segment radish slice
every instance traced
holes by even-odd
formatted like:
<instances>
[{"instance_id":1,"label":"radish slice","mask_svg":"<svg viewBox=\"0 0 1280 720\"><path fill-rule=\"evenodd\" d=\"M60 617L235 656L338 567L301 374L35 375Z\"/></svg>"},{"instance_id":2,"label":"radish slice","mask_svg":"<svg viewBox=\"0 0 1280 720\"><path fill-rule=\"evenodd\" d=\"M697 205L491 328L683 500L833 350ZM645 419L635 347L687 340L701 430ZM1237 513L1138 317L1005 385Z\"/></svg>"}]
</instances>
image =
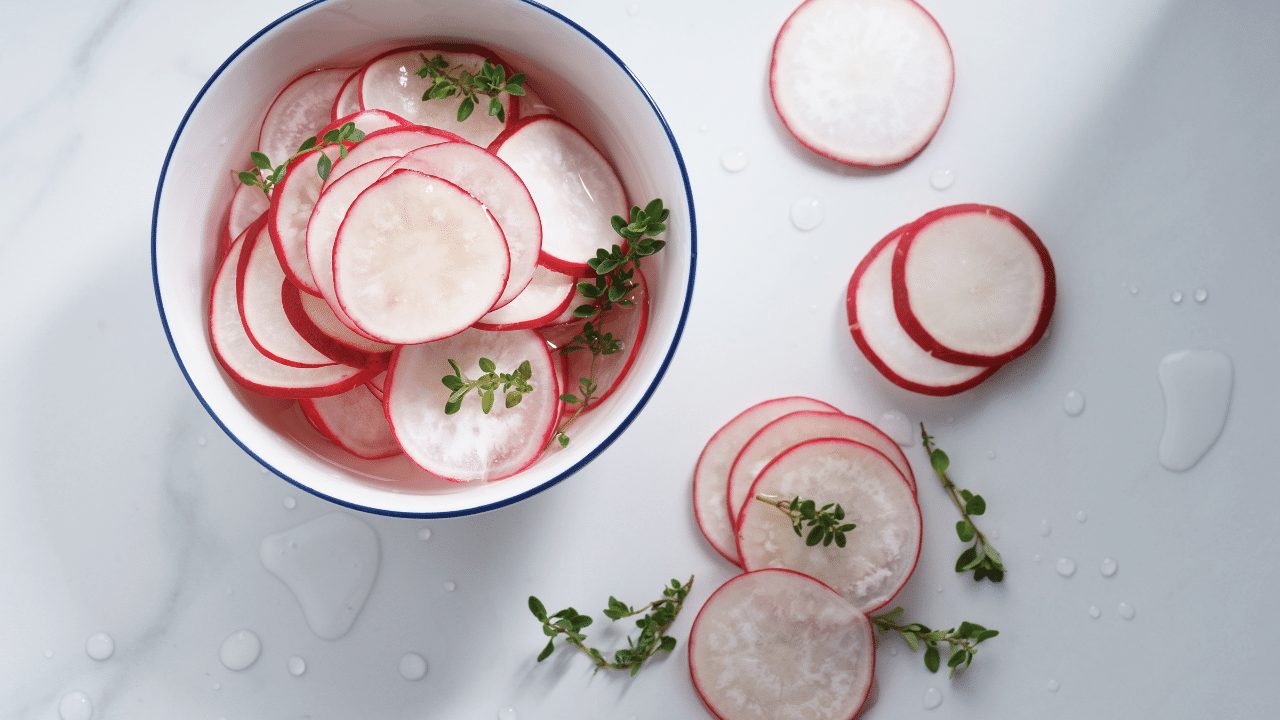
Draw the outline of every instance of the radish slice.
<instances>
[{"instance_id":1,"label":"radish slice","mask_svg":"<svg viewBox=\"0 0 1280 720\"><path fill-rule=\"evenodd\" d=\"M847 310L851 335L870 363L890 381L902 388L925 395L944 396L956 394L976 386L996 371L996 366L959 365L938 359L920 347L900 325L894 306L891 278L892 260L899 239L907 227L898 229L877 243L861 262L851 278L847 294Z\"/></svg>"},{"instance_id":2,"label":"radish slice","mask_svg":"<svg viewBox=\"0 0 1280 720\"><path fill-rule=\"evenodd\" d=\"M495 309L506 305L522 292L532 279L538 263L542 239L542 228L537 209L526 187L519 177L505 162L476 145L464 142L448 142L420 148L407 153L391 170L405 168L444 179L464 189L488 208L501 228L510 252L511 269L503 294L495 304Z\"/></svg>"},{"instance_id":3,"label":"radish slice","mask_svg":"<svg viewBox=\"0 0 1280 720\"><path fill-rule=\"evenodd\" d=\"M240 234L256 220L269 210L270 197L258 187L238 183L232 197L224 240L223 254Z\"/></svg>"},{"instance_id":4,"label":"radish slice","mask_svg":"<svg viewBox=\"0 0 1280 720\"><path fill-rule=\"evenodd\" d=\"M820 154L843 163L878 167L899 164L919 153L936 132L946 112L954 83L954 63L949 43L935 20L913 0L807 0L786 20L774 43L769 84L774 105L785 126L802 144Z\"/></svg>"},{"instance_id":5,"label":"radish slice","mask_svg":"<svg viewBox=\"0 0 1280 720\"><path fill-rule=\"evenodd\" d=\"M379 401L385 403L385 380L387 375L387 371L383 371L368 380L365 385ZM385 414L385 406L384 408L384 416Z\"/></svg>"},{"instance_id":6,"label":"radish slice","mask_svg":"<svg viewBox=\"0 0 1280 720\"><path fill-rule=\"evenodd\" d=\"M922 521L914 493L901 472L883 454L862 443L841 439L822 439L803 442L780 455L761 472L750 492L751 497L763 496L783 501L798 497L815 501L819 506L837 502L846 512L845 521L858 526L846 533L847 547L807 545L805 539L796 535L788 516L777 508L763 502L748 500L738 519L738 550L747 571L771 567L793 569L822 581L866 614L889 603L911 576L920 553Z\"/></svg>"},{"instance_id":7,"label":"radish slice","mask_svg":"<svg viewBox=\"0 0 1280 720\"><path fill-rule=\"evenodd\" d=\"M211 299L210 320L210 339L216 357L228 374L241 386L265 396L291 399L338 394L366 381L373 371L339 364L310 368L299 368L281 364L262 354L252 343L244 328L237 300L236 281L241 251L245 246L245 240L238 240L232 247L215 277Z\"/></svg>"},{"instance_id":8,"label":"radish slice","mask_svg":"<svg viewBox=\"0 0 1280 720\"><path fill-rule=\"evenodd\" d=\"M310 321L322 332L340 342L372 354L389 354L396 346L370 339L357 333L339 320L325 300L305 293L299 293L300 306Z\"/></svg>"},{"instance_id":9,"label":"radish slice","mask_svg":"<svg viewBox=\"0 0 1280 720\"><path fill-rule=\"evenodd\" d=\"M275 187L268 215L268 229L287 277L305 291L319 296L320 291L312 275L307 255L306 237L309 220L319 197L323 181L318 170L319 159L325 155L331 162L339 156L338 146L333 145L313 150L300 156L289 168L284 177Z\"/></svg>"},{"instance_id":10,"label":"radish slice","mask_svg":"<svg viewBox=\"0 0 1280 720\"><path fill-rule=\"evenodd\" d=\"M319 432L340 447L358 457L366 459L380 459L400 454L400 448L386 418L382 401L374 395L366 383L340 394L329 397L299 400L299 404L305 416Z\"/></svg>"},{"instance_id":11,"label":"radish slice","mask_svg":"<svg viewBox=\"0 0 1280 720\"><path fill-rule=\"evenodd\" d=\"M275 166L284 162L296 152L303 141L316 134L318 130L330 122L332 107L342 85L355 69L352 68L335 68L312 71L299 76L292 81L279 93L266 114L260 133L258 147Z\"/></svg>"},{"instance_id":12,"label":"radish slice","mask_svg":"<svg viewBox=\"0 0 1280 720\"><path fill-rule=\"evenodd\" d=\"M385 385L387 417L406 455L430 473L453 481L496 480L519 472L534 462L549 442L559 408L559 389L551 356L540 336L530 330L495 332L472 329L438 342L402 346L395 351ZM520 403L508 409L500 396L489 414L483 414L480 400L472 393L465 398L458 412L448 416L443 409L451 391L441 383L441 378L452 373L449 359L457 361L466 377L476 379L485 373L478 367L480 357L490 358L502 372L512 372L525 360L531 362L533 392L524 394Z\"/></svg>"},{"instance_id":13,"label":"radish slice","mask_svg":"<svg viewBox=\"0 0 1280 720\"><path fill-rule=\"evenodd\" d=\"M439 143L462 140L457 135L432 128L417 126L394 126L370 133L359 143L352 148L346 157L335 162L331 172L322 185L325 190L353 169L374 160L390 157L399 158L416 149Z\"/></svg>"},{"instance_id":14,"label":"radish slice","mask_svg":"<svg viewBox=\"0 0 1280 720\"><path fill-rule=\"evenodd\" d=\"M334 100L331 110L331 121L360 112L359 91L360 69L356 68L344 82Z\"/></svg>"},{"instance_id":15,"label":"radish slice","mask_svg":"<svg viewBox=\"0 0 1280 720\"><path fill-rule=\"evenodd\" d=\"M872 424L856 417L825 412L800 411L780 417L764 426L746 442L735 459L729 473L727 487L726 508L735 522L752 493L751 487L762 470L783 452L802 442L823 438L836 438L854 441L870 446L890 459L914 492L915 480L909 463L898 444Z\"/></svg>"},{"instance_id":16,"label":"radish slice","mask_svg":"<svg viewBox=\"0 0 1280 720\"><path fill-rule=\"evenodd\" d=\"M333 314L326 302L302 292L294 285L286 280L282 283L281 300L285 314L296 332L312 347L333 361L361 367L376 366L385 367L389 361L394 346L369 341L347 329ZM317 313L322 319L323 324L312 319L312 312ZM305 303L310 303L313 309L308 309ZM381 346L377 348L368 347L371 345Z\"/></svg>"},{"instance_id":17,"label":"radish slice","mask_svg":"<svg viewBox=\"0 0 1280 720\"><path fill-rule=\"evenodd\" d=\"M489 148L521 177L537 207L543 228L541 264L562 273L583 276L591 273L587 261L595 256L597 249L610 247L621 240L612 229L611 218L615 215L628 216L628 205L622 185L609 162L584 136L569 124L555 117L539 116L519 123Z\"/></svg>"},{"instance_id":18,"label":"radish slice","mask_svg":"<svg viewBox=\"0 0 1280 720\"><path fill-rule=\"evenodd\" d=\"M509 255L502 231L481 203L452 183L409 170L398 170L373 184L354 200L338 232L333 255L335 291L341 307L364 334L387 343L406 344L430 342L462 332L490 310L504 289L509 269Z\"/></svg>"},{"instance_id":19,"label":"radish slice","mask_svg":"<svg viewBox=\"0 0 1280 720\"><path fill-rule=\"evenodd\" d=\"M335 360L318 351L297 331L285 312L282 300L281 287L287 280L272 246L269 235L264 228L255 235L247 236L241 255L237 277L237 297L244 326L251 341L259 351L278 362L298 367L313 367L332 364Z\"/></svg>"},{"instance_id":20,"label":"radish slice","mask_svg":"<svg viewBox=\"0 0 1280 720\"><path fill-rule=\"evenodd\" d=\"M558 115L556 109L547 104L527 80L523 85L526 94L519 98L519 109L517 117L521 119L538 115Z\"/></svg>"},{"instance_id":21,"label":"radish slice","mask_svg":"<svg viewBox=\"0 0 1280 720\"><path fill-rule=\"evenodd\" d=\"M539 265L535 270L531 282L509 303L488 313L475 324L477 328L489 330L509 330L542 327L565 311L569 306L575 290L577 280L573 277L556 272Z\"/></svg>"},{"instance_id":22,"label":"radish slice","mask_svg":"<svg viewBox=\"0 0 1280 720\"><path fill-rule=\"evenodd\" d=\"M895 310L902 328L923 348L941 360L962 364L998 365L1020 356L1043 336L1051 316L1055 298L1055 275L1047 249L1027 224L1006 210L986 205L968 204L940 208L921 217L902 235L893 254L892 278Z\"/></svg>"},{"instance_id":23,"label":"radish slice","mask_svg":"<svg viewBox=\"0 0 1280 720\"><path fill-rule=\"evenodd\" d=\"M433 84L430 77L418 77L417 72L424 64L421 55L431 58L440 53L450 64L450 74L457 75L458 68L473 75L478 75L488 53L444 50L430 47L414 47L393 50L369 61L363 68L360 89L361 106L366 109L383 109L401 116L415 124L443 128L456 132L469 141L483 146L493 141L504 129L504 123L495 116L487 115L487 105L478 106L465 122L457 122L458 109L462 99L461 95L424 101L423 97ZM506 113L512 113L512 97L502 92L499 97ZM502 64L491 58L494 65Z\"/></svg>"},{"instance_id":24,"label":"radish slice","mask_svg":"<svg viewBox=\"0 0 1280 720\"><path fill-rule=\"evenodd\" d=\"M875 665L874 640L870 621L836 592L810 577L785 570L762 570L733 577L710 596L692 624L688 645L690 673L696 690L713 714L722 720L773 720L781 718L815 720L849 720L858 714L870 693Z\"/></svg>"},{"instance_id":25,"label":"radish slice","mask_svg":"<svg viewBox=\"0 0 1280 720\"><path fill-rule=\"evenodd\" d=\"M409 121L395 114L382 110L363 110L353 114L336 119L322 129L317 135L321 137L330 130L337 129L349 121L362 132L368 135L381 130L394 127L407 127L413 125Z\"/></svg>"},{"instance_id":26,"label":"radish slice","mask_svg":"<svg viewBox=\"0 0 1280 720\"><path fill-rule=\"evenodd\" d=\"M748 440L771 421L790 413L805 410L839 413L838 409L826 403L805 397L785 397L761 402L744 411L732 419L713 435L704 448L695 467L693 477L693 507L700 529L717 552L736 565L742 564L737 553L734 520L728 513L727 493L729 474L734 460Z\"/></svg>"}]
</instances>

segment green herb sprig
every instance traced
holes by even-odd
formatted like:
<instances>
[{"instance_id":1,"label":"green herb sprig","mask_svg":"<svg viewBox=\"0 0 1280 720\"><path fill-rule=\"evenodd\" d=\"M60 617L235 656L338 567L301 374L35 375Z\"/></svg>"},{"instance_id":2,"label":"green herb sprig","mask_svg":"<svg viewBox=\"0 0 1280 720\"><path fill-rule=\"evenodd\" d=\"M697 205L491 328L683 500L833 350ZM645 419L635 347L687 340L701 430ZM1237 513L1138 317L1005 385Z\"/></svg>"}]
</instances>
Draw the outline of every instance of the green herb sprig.
<instances>
[{"instance_id":1,"label":"green herb sprig","mask_svg":"<svg viewBox=\"0 0 1280 720\"><path fill-rule=\"evenodd\" d=\"M678 615L693 583L692 575L685 584L674 578L663 590L663 597L639 608L631 607L611 596L603 613L613 621L645 613L636 623L641 632L636 640L627 637L628 647L615 651L613 661L608 660L602 651L586 645L586 636L582 631L594 622L590 616L579 614L572 606L549 615L542 601L532 595L527 604L534 617L542 623L544 634L550 638L536 661L541 662L554 653L556 637L563 635L565 642L578 648L590 656L598 668L629 669L632 676L636 675L645 662L659 652L671 652L676 647L677 639L665 634Z\"/></svg>"},{"instance_id":2,"label":"green herb sprig","mask_svg":"<svg viewBox=\"0 0 1280 720\"><path fill-rule=\"evenodd\" d=\"M432 79L432 84L423 95L422 100L441 99L461 94L462 99L457 112L457 122L463 122L470 116L483 95L488 98L488 115L497 117L500 122L506 122L505 110L499 98L500 94L504 92L511 96L525 96L523 85L526 78L525 73L517 73L508 78L502 65L492 65L489 59L485 59L479 73L473 74L456 65L457 75L451 75L448 61L440 53L429 59L425 54L419 54L424 66L415 72L419 77Z\"/></svg>"},{"instance_id":3,"label":"green herb sprig","mask_svg":"<svg viewBox=\"0 0 1280 720\"><path fill-rule=\"evenodd\" d=\"M300 156L314 150L319 150L332 145L339 145L339 159L345 158L351 146L365 139L365 134L350 121L337 128L328 131L321 137L313 136L305 140L294 154L278 165L273 166L268 156L259 151L251 151L250 159L256 170L239 171L235 174L243 185L260 187L268 196L272 188L283 179L290 165ZM332 162L328 156L322 153L317 162L317 170L321 180L327 180L332 170Z\"/></svg>"},{"instance_id":4,"label":"green herb sprig","mask_svg":"<svg viewBox=\"0 0 1280 720\"><path fill-rule=\"evenodd\" d=\"M949 457L933 444L933 437L928 435L922 422L921 431L923 443L932 467L948 494L962 515L962 519L956 523L956 532L962 542L973 544L961 553L955 564L955 572L962 573L972 571L975 582L985 578L993 582L1002 582L1005 571L1000 555L973 521L973 517L984 515L986 508L986 503L982 496L957 487L948 477Z\"/></svg>"},{"instance_id":5,"label":"green herb sprig","mask_svg":"<svg viewBox=\"0 0 1280 720\"><path fill-rule=\"evenodd\" d=\"M504 395L505 408L512 408L520 403L524 393L532 392L533 388L530 382L532 375L531 364L527 360L521 363L513 373L498 373L496 364L488 358L481 357L479 361L480 369L486 373L475 380L467 378L456 361L452 359L447 360L455 373L443 376L442 382L451 392L445 404L445 415L455 414L460 408L463 400L468 393L474 389L480 398L483 413L488 415L495 401L495 394L500 390Z\"/></svg>"},{"instance_id":6,"label":"green herb sprig","mask_svg":"<svg viewBox=\"0 0 1280 720\"><path fill-rule=\"evenodd\" d=\"M950 669L950 677L955 677L964 671L972 662L979 644L998 635L998 631L965 621L956 628L945 630L933 630L919 623L898 624L904 611L901 606L890 611L869 617L873 624L883 635L891 631L901 634L912 652L917 652L922 644L925 648L924 663L931 672L937 672L941 662L940 643L947 645L949 654L947 665Z\"/></svg>"},{"instance_id":7,"label":"green herb sprig","mask_svg":"<svg viewBox=\"0 0 1280 720\"><path fill-rule=\"evenodd\" d=\"M845 533L856 528L856 524L842 522L845 518L845 510L837 503L828 503L818 508L815 501L801 498L797 496L789 501L777 499L762 495L756 495L754 499L776 508L788 516L796 535L805 538L806 545L812 547L821 543L825 548L833 543L840 548L844 548L847 542ZM807 533L803 530L806 523L810 527Z\"/></svg>"}]
</instances>

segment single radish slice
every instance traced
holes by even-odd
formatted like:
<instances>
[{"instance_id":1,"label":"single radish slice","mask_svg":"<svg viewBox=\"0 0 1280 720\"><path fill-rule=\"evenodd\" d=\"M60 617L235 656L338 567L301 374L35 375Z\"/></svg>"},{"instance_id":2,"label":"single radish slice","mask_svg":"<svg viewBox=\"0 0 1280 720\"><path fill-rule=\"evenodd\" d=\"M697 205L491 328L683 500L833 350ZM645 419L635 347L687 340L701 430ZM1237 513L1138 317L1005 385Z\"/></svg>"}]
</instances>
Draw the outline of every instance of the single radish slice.
<instances>
[{"instance_id":1,"label":"single radish slice","mask_svg":"<svg viewBox=\"0 0 1280 720\"><path fill-rule=\"evenodd\" d=\"M295 329L283 306L281 288L287 281L265 228L246 238L238 266L236 282L237 299L245 329L251 341L260 352L281 363L298 367L315 367L332 364L335 360L318 351Z\"/></svg>"},{"instance_id":2,"label":"single radish slice","mask_svg":"<svg viewBox=\"0 0 1280 720\"><path fill-rule=\"evenodd\" d=\"M501 230L481 202L447 181L408 170L399 170L369 186L352 204L338 232L333 254L335 291L341 307L364 334L392 344L426 343L460 333L490 311L505 286L509 269L509 253Z\"/></svg>"},{"instance_id":3,"label":"single radish slice","mask_svg":"<svg viewBox=\"0 0 1280 720\"><path fill-rule=\"evenodd\" d=\"M628 215L628 205L622 185L609 162L580 132L564 121L550 116L538 116L516 124L510 132L497 140L490 148L520 176L533 199L542 222L542 264L561 273L583 276L591 273L587 261L595 256L597 249L620 244L620 239L612 229L611 217Z\"/></svg>"},{"instance_id":4,"label":"single radish slice","mask_svg":"<svg viewBox=\"0 0 1280 720\"><path fill-rule=\"evenodd\" d=\"M258 149L266 155L274 166L283 163L296 152L303 141L314 135L331 121L332 107L342 85L355 69L351 68L333 68L312 71L297 77L279 93L266 114L260 133Z\"/></svg>"},{"instance_id":5,"label":"single radish slice","mask_svg":"<svg viewBox=\"0 0 1280 720\"><path fill-rule=\"evenodd\" d=\"M302 310L313 324L324 333L343 343L372 354L388 354L394 349L395 345L372 340L356 332L339 320L325 300L305 293L298 294Z\"/></svg>"},{"instance_id":6,"label":"single radish slice","mask_svg":"<svg viewBox=\"0 0 1280 720\"><path fill-rule=\"evenodd\" d=\"M747 441L768 423L790 413L805 410L821 412L840 413L838 409L826 403L806 397L786 397L761 402L737 415L715 433L704 448L695 467L693 477L693 503L695 515L701 530L714 549L735 565L742 564L737 554L734 520L729 514L727 496L729 473L735 459Z\"/></svg>"},{"instance_id":7,"label":"single radish slice","mask_svg":"<svg viewBox=\"0 0 1280 720\"><path fill-rule=\"evenodd\" d=\"M385 109L419 125L437 127L456 132L469 141L483 146L493 141L505 127L504 121L488 114L487 104L478 105L465 122L457 122L458 109L463 98L459 95L424 101L423 96L432 86L432 78L418 76L417 72L424 64L422 57L432 58L439 52L449 64L450 74L455 75L460 71L478 75L487 56L495 66L501 64L483 49L454 51L429 47L398 48L373 59L363 67L360 88L360 99L363 109ZM512 111L512 96L502 92L498 97L508 117Z\"/></svg>"},{"instance_id":8,"label":"single radish slice","mask_svg":"<svg viewBox=\"0 0 1280 720\"><path fill-rule=\"evenodd\" d=\"M389 127L370 133L350 150L346 157L337 161L322 187L326 189L353 169L374 160L391 157L399 158L416 149L440 143L461 140L457 135L433 128L411 125Z\"/></svg>"},{"instance_id":9,"label":"single radish slice","mask_svg":"<svg viewBox=\"0 0 1280 720\"><path fill-rule=\"evenodd\" d=\"M358 457L366 459L380 459L400 454L400 448L387 421L382 402L370 389L366 383L334 396L298 400L305 416L318 431L338 446Z\"/></svg>"},{"instance_id":10,"label":"single radish slice","mask_svg":"<svg viewBox=\"0 0 1280 720\"><path fill-rule=\"evenodd\" d=\"M374 342L357 335L342 325L323 300L302 292L286 279L281 286L281 301L286 316L296 332L310 345L333 362L338 362L361 367L379 366L384 367L388 364L393 346ZM313 313L321 318L319 322L313 319Z\"/></svg>"},{"instance_id":11,"label":"single radish slice","mask_svg":"<svg viewBox=\"0 0 1280 720\"><path fill-rule=\"evenodd\" d=\"M774 105L785 126L801 143L820 154L846 164L878 167L899 164L916 155L933 137L946 113L954 82L954 62L948 41L933 17L912 0L807 0L794 11L780 30L773 48L769 84Z\"/></svg>"},{"instance_id":12,"label":"single radish slice","mask_svg":"<svg viewBox=\"0 0 1280 720\"><path fill-rule=\"evenodd\" d=\"M761 472L737 521L738 550L747 571L769 568L786 568L812 576L841 594L861 612L869 613L889 603L911 576L920 553L922 521L914 493L901 472L883 454L861 443L843 439L821 439L804 442L781 454ZM820 507L829 503L837 503L847 512L843 521L857 525L845 534L847 545L807 545L805 538L797 536L788 515L772 505L753 499L761 496L785 502L797 497L813 501Z\"/></svg>"},{"instance_id":13,"label":"single radish slice","mask_svg":"<svg viewBox=\"0 0 1280 720\"><path fill-rule=\"evenodd\" d=\"M548 444L559 410L559 392L553 360L540 336L530 330L495 332L472 329L437 342L403 346L395 350L385 386L387 416L403 450L415 463L434 475L458 482L501 479L521 471L533 463ZM526 393L515 407L506 407L500 394L488 415L482 412L482 402L473 391L463 401L457 413L447 416L443 410L451 392L440 379L453 373L449 360L456 361L467 378L476 379L485 373L478 364L481 357L493 360L500 372L514 372L523 361L530 361L532 393Z\"/></svg>"},{"instance_id":14,"label":"single radish slice","mask_svg":"<svg viewBox=\"0 0 1280 720\"><path fill-rule=\"evenodd\" d=\"M232 247L216 275L211 296L210 321L210 339L217 360L236 383L263 396L291 399L339 394L366 381L375 371L339 364L311 368L300 368L281 364L262 354L253 344L246 333L237 302L236 281L241 251L246 245L239 239Z\"/></svg>"},{"instance_id":15,"label":"single radish slice","mask_svg":"<svg viewBox=\"0 0 1280 720\"><path fill-rule=\"evenodd\" d=\"M240 234L269 209L270 197L258 187L238 183L233 194L228 214L227 226L223 236L224 241L223 254Z\"/></svg>"},{"instance_id":16,"label":"single radish slice","mask_svg":"<svg viewBox=\"0 0 1280 720\"><path fill-rule=\"evenodd\" d=\"M726 508L735 522L744 506L748 504L752 487L762 470L777 457L795 445L814 439L835 438L854 441L870 446L890 459L914 492L915 480L909 463L897 443L872 424L859 418L847 415L802 410L778 418L763 426L743 446L730 468L727 486Z\"/></svg>"},{"instance_id":17,"label":"single radish slice","mask_svg":"<svg viewBox=\"0 0 1280 720\"><path fill-rule=\"evenodd\" d=\"M287 170L283 179L275 186L268 215L268 228L282 267L289 279L308 293L319 295L321 291L312 275L308 261L306 236L310 218L320 194L323 181L319 171L320 158L325 157L331 162L340 155L337 144L321 148L314 149L300 156Z\"/></svg>"},{"instance_id":18,"label":"single radish slice","mask_svg":"<svg viewBox=\"0 0 1280 720\"><path fill-rule=\"evenodd\" d=\"M360 112L361 108L359 100L359 81L361 73L358 67L347 77L334 100L331 110L331 121Z\"/></svg>"},{"instance_id":19,"label":"single radish slice","mask_svg":"<svg viewBox=\"0 0 1280 720\"><path fill-rule=\"evenodd\" d=\"M511 270L504 292L495 305L495 309L503 307L523 291L532 279L538 264L542 240L542 226L534 201L518 175L503 161L479 146L464 142L447 142L419 148L406 154L392 169L406 168L444 179L462 188L486 206L499 224L506 239L511 258Z\"/></svg>"},{"instance_id":20,"label":"single radish slice","mask_svg":"<svg viewBox=\"0 0 1280 720\"><path fill-rule=\"evenodd\" d=\"M523 85L526 94L519 98L519 108L517 118L522 119L537 115L557 115L558 113L555 108L550 106L536 91L527 80Z\"/></svg>"},{"instance_id":21,"label":"single radish slice","mask_svg":"<svg viewBox=\"0 0 1280 720\"><path fill-rule=\"evenodd\" d=\"M1047 329L1055 301L1055 273L1047 249L1027 224L1008 211L987 205L967 204L945 207L926 214L904 232L893 253L892 276L894 307L901 326L920 346L941 360L963 364L998 365L1018 357L1037 342Z\"/></svg>"},{"instance_id":22,"label":"single radish slice","mask_svg":"<svg viewBox=\"0 0 1280 720\"><path fill-rule=\"evenodd\" d=\"M852 338L870 363L891 382L910 391L933 396L954 395L976 386L996 371L998 366L961 365L941 360L919 346L902 327L895 311L891 278L892 258L905 227L896 230L877 243L863 259L851 277L847 294L847 312Z\"/></svg>"},{"instance_id":23,"label":"single radish slice","mask_svg":"<svg viewBox=\"0 0 1280 720\"><path fill-rule=\"evenodd\" d=\"M381 130L394 127L406 127L414 125L404 118L387 111L376 110L363 110L334 120L318 132L316 137L321 137L330 130L338 129L349 122L362 132L368 135Z\"/></svg>"},{"instance_id":24,"label":"single radish slice","mask_svg":"<svg viewBox=\"0 0 1280 720\"><path fill-rule=\"evenodd\" d=\"M574 295L577 280L570 276L559 273L539 265L535 270L531 282L509 303L488 313L475 324L477 328L489 330L510 330L542 327L565 311Z\"/></svg>"},{"instance_id":25,"label":"single radish slice","mask_svg":"<svg viewBox=\"0 0 1280 720\"><path fill-rule=\"evenodd\" d=\"M849 720L859 713L871 689L875 666L874 640L870 620L829 587L812 578L786 570L758 570L733 577L710 596L693 622L688 643L690 674L696 690L711 712L721 720L774 720L780 718L804 718L808 720Z\"/></svg>"}]
</instances>

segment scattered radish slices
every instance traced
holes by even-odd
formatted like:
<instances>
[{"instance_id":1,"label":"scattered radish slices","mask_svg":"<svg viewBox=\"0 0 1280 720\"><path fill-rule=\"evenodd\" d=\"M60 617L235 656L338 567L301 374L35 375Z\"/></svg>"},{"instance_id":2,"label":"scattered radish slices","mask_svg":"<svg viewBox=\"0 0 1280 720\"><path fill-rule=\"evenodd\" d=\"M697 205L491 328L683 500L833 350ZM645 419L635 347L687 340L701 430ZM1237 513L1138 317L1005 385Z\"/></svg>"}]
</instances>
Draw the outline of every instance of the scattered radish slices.
<instances>
[{"instance_id":1,"label":"scattered radish slices","mask_svg":"<svg viewBox=\"0 0 1280 720\"><path fill-rule=\"evenodd\" d=\"M919 153L937 131L946 112L953 87L954 65L949 43L934 18L912 0L807 0L786 20L774 43L769 81L774 106L786 127L801 143L820 154L846 164L879 167L900 164Z\"/></svg>"}]
</instances>

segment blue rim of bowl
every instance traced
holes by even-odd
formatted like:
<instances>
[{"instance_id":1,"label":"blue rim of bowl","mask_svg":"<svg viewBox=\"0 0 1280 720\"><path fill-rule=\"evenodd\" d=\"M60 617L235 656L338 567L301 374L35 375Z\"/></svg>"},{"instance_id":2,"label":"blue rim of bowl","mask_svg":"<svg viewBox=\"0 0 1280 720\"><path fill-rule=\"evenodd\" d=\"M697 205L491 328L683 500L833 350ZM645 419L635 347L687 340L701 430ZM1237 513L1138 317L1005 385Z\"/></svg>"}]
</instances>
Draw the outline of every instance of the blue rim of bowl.
<instances>
[{"instance_id":1,"label":"blue rim of bowl","mask_svg":"<svg viewBox=\"0 0 1280 720\"><path fill-rule=\"evenodd\" d=\"M697 223L690 180L682 154L666 119L648 92L623 61L597 37L566 16L533 0L517 0L552 16L590 40L619 66L640 92L660 123L669 141L679 168L689 209L690 235L690 266L684 302L674 336L655 376L635 406L612 433L573 466L531 489L500 501L461 510L440 512L403 512L361 505L322 493L297 481L273 466L255 453L225 425L195 384L179 353L170 329L162 297L156 259L158 218L165 180L174 151L188 121L208 90L232 62L269 31L296 15L334 0L313 0L271 22L245 42L222 63L200 90L184 115L166 154L161 171L154 203L151 232L151 258L153 283L158 309L166 338L182 373L201 404L222 430L244 451L276 475L302 490L340 506L377 515L411 518L459 517L493 510L513 504L548 489L577 472L601 454L626 430L646 405L666 373L683 333L692 299L697 263Z\"/></svg>"}]
</instances>

